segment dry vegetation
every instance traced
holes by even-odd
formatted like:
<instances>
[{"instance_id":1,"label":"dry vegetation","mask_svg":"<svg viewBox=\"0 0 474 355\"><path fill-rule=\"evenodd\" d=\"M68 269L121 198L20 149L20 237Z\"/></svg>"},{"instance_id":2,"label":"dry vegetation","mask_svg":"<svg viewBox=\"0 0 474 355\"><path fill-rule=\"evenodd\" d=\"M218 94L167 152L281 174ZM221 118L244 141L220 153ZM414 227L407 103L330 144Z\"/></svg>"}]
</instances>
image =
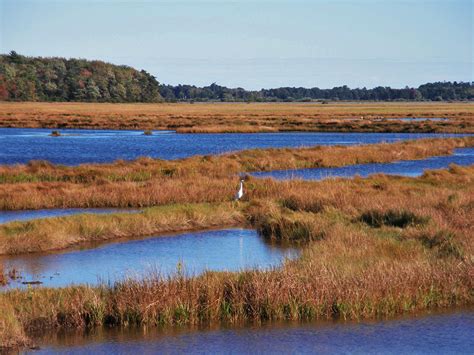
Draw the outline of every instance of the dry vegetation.
<instances>
[{"instance_id":1,"label":"dry vegetation","mask_svg":"<svg viewBox=\"0 0 474 355\"><path fill-rule=\"evenodd\" d=\"M367 179L310 181L279 181L251 179L247 182L249 202L220 205L224 214L233 213L257 228L267 238L292 240L301 244L303 250L300 258L286 263L282 268L266 272L256 271L232 273L209 272L199 277L187 278L180 275L164 279L155 274L143 281L128 280L114 285L93 287L77 286L60 289L13 290L0 294L0 312L4 326L0 331L0 339L18 339L19 343L26 341L24 335L39 329L85 328L103 325L118 326L154 326L158 325L256 322L287 319L296 320L338 317L343 318L385 317L404 312L413 312L429 308L474 304L474 246L472 232L474 228L474 166L464 168L453 166L448 170L432 171L419 178L404 178L379 175ZM76 216L51 220L52 226L40 223L32 224L36 231L72 228L78 220ZM123 217L103 217L92 220L92 225L107 228ZM214 207L204 205L187 206L200 216L203 209L214 212ZM25 241L34 236L26 233Z\"/></svg>"},{"instance_id":2,"label":"dry vegetation","mask_svg":"<svg viewBox=\"0 0 474 355\"><path fill-rule=\"evenodd\" d=\"M203 204L173 205L149 208L140 213L127 213L107 215L93 215L87 214L75 216L36 220L25 222L17 222L0 225L0 254L15 254L62 249L82 243L96 242L124 238L129 239L161 233L180 232L190 230L200 230L218 227L234 226L242 224L245 220L241 212L235 209L229 204L219 204L215 205Z\"/></svg>"},{"instance_id":3,"label":"dry vegetation","mask_svg":"<svg viewBox=\"0 0 474 355\"><path fill-rule=\"evenodd\" d=\"M104 104L82 103L23 103L1 102L0 107L0 127L23 127L60 129L65 128L114 129L168 129L193 133L226 132L318 131L323 132L464 132L474 133L474 103L331 103L327 104L313 103L250 103L178 104ZM448 121L405 122L391 119L404 117L448 118Z\"/></svg>"},{"instance_id":4,"label":"dry vegetation","mask_svg":"<svg viewBox=\"0 0 474 355\"><path fill-rule=\"evenodd\" d=\"M27 165L0 167L0 209L9 210L51 208L92 207L142 207L177 203L222 202L232 200L236 189L236 174L241 172L264 171L279 169L334 167L354 164L390 162L396 160L422 159L430 156L450 154L455 147L474 146L474 137L450 139L431 139L376 145L344 147L320 147L293 149L281 149L251 150L217 156L200 156L174 161L155 160L148 158L141 158L131 162L121 162L99 165L94 164L71 167L52 165L46 162L32 162Z\"/></svg>"},{"instance_id":5,"label":"dry vegetation","mask_svg":"<svg viewBox=\"0 0 474 355\"><path fill-rule=\"evenodd\" d=\"M450 154L455 147L473 146L474 138L434 139L367 146L253 150L216 156L194 157L177 161L163 161L144 158L129 162L71 167L58 166L43 162L0 168L0 209L13 209L53 207L134 207L160 205L137 214L87 215L10 223L0 226L0 254L13 254L60 249L83 243L131 238L159 233L241 225L255 227L266 239L300 244L302 256L276 270L227 273L210 272L197 277L187 278L179 274L166 278L154 274L144 281L128 280L109 286L75 286L59 289L12 290L0 293L0 348L32 344L27 336L38 330L93 327L102 325L127 326L256 322L290 319L386 317L399 313L474 303L474 165L427 172L420 179L378 175L365 179L331 179L318 182L297 180L279 181L249 177L246 182L246 192L243 202L231 202L237 186L236 173L272 169L339 166L357 163L384 162ZM9 272L0 267L0 281L8 282Z\"/></svg>"}]
</instances>

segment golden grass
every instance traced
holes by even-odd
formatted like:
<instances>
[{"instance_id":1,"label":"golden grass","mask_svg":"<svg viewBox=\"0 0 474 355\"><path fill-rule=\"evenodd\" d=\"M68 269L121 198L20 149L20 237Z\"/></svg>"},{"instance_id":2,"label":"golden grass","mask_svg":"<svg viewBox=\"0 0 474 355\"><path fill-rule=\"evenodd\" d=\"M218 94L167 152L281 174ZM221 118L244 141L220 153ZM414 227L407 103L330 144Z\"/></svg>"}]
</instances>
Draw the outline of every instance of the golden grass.
<instances>
[{"instance_id":1,"label":"golden grass","mask_svg":"<svg viewBox=\"0 0 474 355\"><path fill-rule=\"evenodd\" d=\"M4 302L0 302L0 352L8 353L14 349L18 349L20 347L25 347L30 345L31 343L27 336L23 326L17 316L15 312L14 306L10 303Z\"/></svg>"},{"instance_id":2,"label":"golden grass","mask_svg":"<svg viewBox=\"0 0 474 355\"><path fill-rule=\"evenodd\" d=\"M97 242L115 239L125 238L129 239L162 233L177 232L227 226L234 226L244 224L245 220L241 212L235 209L229 204L218 204L214 205L204 204L186 204L184 205L171 205L146 209L140 213L121 213L109 215L92 215L88 214L74 216L35 220L26 222L14 222L0 225L0 254L15 254L62 249L86 242Z\"/></svg>"},{"instance_id":3,"label":"golden grass","mask_svg":"<svg viewBox=\"0 0 474 355\"><path fill-rule=\"evenodd\" d=\"M209 272L199 277L185 278L180 275L164 279L155 274L143 281L128 280L112 286L87 287L77 286L58 289L13 290L0 294L0 338L4 345L26 343L25 334L38 329L80 328L104 325L112 326L229 323L311 319L336 317L349 318L382 317L436 307L473 304L474 245L472 232L474 228L474 166L463 168L454 166L448 170L432 171L419 178L376 176L368 179L330 180L319 182L299 181L247 180L249 202L211 206L170 206L148 211L149 216L121 215L90 217L73 216L33 222L13 223L3 227L0 239L33 246L43 237L48 246L71 235L82 240L101 238L111 232L137 231L146 226L151 233L158 226L172 229L181 223L187 227L217 226L223 219L237 223L248 223L256 227L268 238L300 242L303 249L301 257L284 265L281 269L232 273ZM384 223L376 224L363 217L369 211L379 211Z\"/></svg>"},{"instance_id":4,"label":"golden grass","mask_svg":"<svg viewBox=\"0 0 474 355\"><path fill-rule=\"evenodd\" d=\"M377 102L361 103L332 103L325 105L317 103L252 103L172 104L108 104L86 103L63 103L1 102L0 107L0 127L38 127L59 129L63 128L116 129L171 129L180 132L251 132L288 131L315 131L404 132L474 132L474 103L381 103ZM444 122L406 122L385 120L389 118L402 118L404 117L433 117L451 119Z\"/></svg>"},{"instance_id":5,"label":"golden grass","mask_svg":"<svg viewBox=\"0 0 474 355\"><path fill-rule=\"evenodd\" d=\"M6 274L5 273L4 267L1 263L0 265L0 286L3 286L7 284L8 283L8 279Z\"/></svg>"},{"instance_id":6,"label":"golden grass","mask_svg":"<svg viewBox=\"0 0 474 355\"><path fill-rule=\"evenodd\" d=\"M232 200L237 187L236 174L241 172L264 171L279 169L334 167L354 164L381 163L398 160L422 159L431 156L451 154L455 147L474 146L474 137L450 139L427 139L394 143L347 147L341 146L303 148L295 149L257 149L215 156L200 156L174 161L155 160L148 158L141 158L131 162L120 162L96 165L92 164L75 167L58 166L43 162L35 162L25 165L0 167L0 209L9 210L46 208L87 207L139 207L177 203L220 202Z\"/></svg>"},{"instance_id":7,"label":"golden grass","mask_svg":"<svg viewBox=\"0 0 474 355\"><path fill-rule=\"evenodd\" d=\"M151 274L145 281L128 280L111 286L75 286L59 289L11 290L0 294L0 343L3 347L28 344L27 334L40 329L83 328L97 326L154 326L159 325L258 322L277 320L303 320L338 317L345 319L351 318L386 317L405 312L414 312L431 308L474 304L474 165L466 167L452 166L446 170L430 171L418 178L376 175L366 179L331 179L318 182L298 180L284 181L250 178L246 182L246 194L242 202L218 202L224 199L230 200L238 182L231 176L232 167L258 167L263 158L270 160L273 154L251 151L223 157L199 157L179 162L163 162L144 159L135 162L71 168L36 164L5 169L13 176L29 173L34 179L52 175L53 182L5 183L0 186L11 188L11 200L28 197L37 205L79 200L81 193L91 193L83 200L92 205L109 204L170 203L180 198L189 200L197 190L200 199L216 199L210 204L168 205L151 209L142 214L61 217L44 221L14 222L0 227L0 250L4 253L19 253L63 248L90 241L110 240L172 231L235 225L253 226L266 238L300 243L302 256L272 271L253 271L230 273L209 272L197 277L187 278L180 274L166 278ZM449 150L460 144L470 144L468 140L435 140L375 146L287 151L294 160L287 163L275 156L274 164L308 164L323 159L324 164L342 164L359 159L377 159L377 151L384 152L381 159L393 159L393 154L427 156L439 148ZM172 190L167 202L154 197L145 198L145 194L162 192ZM151 174L140 181L123 179L141 171ZM204 184L199 191L192 183L199 175ZM161 164L176 164L165 168L175 168L162 176ZM211 195L215 185L226 196ZM68 195L70 200L59 200L59 194ZM165 183L164 191L157 188ZM105 197L115 192L115 197Z\"/></svg>"},{"instance_id":8,"label":"golden grass","mask_svg":"<svg viewBox=\"0 0 474 355\"><path fill-rule=\"evenodd\" d=\"M247 224L255 227L265 236L276 239L306 241L323 239L326 229L338 224L359 224L364 221L366 225L377 226L365 216L383 216L385 222L379 224L382 230L390 230L398 226L405 227L403 237L412 230L425 244L437 245L447 238L446 242L459 243L460 250L471 252L470 233L474 228L473 208L474 202L474 166L464 168L453 166L447 173L442 171L427 173L421 178L404 178L379 175L368 179L333 179L317 182L296 180L288 181L248 178L246 186L245 202L227 202L216 204L169 205L150 209L141 214L124 214L72 216L25 222L13 222L0 226L0 254L12 254L59 249L85 242L150 235L158 233ZM446 234L436 236L439 231ZM411 226L413 221L420 225Z\"/></svg>"}]
</instances>

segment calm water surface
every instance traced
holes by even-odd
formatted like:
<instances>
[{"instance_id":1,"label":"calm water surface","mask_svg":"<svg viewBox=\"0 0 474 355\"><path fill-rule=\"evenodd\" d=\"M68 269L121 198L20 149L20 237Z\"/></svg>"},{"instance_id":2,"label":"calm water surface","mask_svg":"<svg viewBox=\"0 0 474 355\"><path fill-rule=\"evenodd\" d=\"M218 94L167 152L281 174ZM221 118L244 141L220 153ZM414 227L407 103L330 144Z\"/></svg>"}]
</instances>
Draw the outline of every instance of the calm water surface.
<instances>
[{"instance_id":1,"label":"calm water surface","mask_svg":"<svg viewBox=\"0 0 474 355\"><path fill-rule=\"evenodd\" d=\"M220 270L237 271L242 269L275 267L281 265L284 259L297 256L296 249L278 247L267 243L254 230L238 229L228 229L182 234L171 236L163 236L132 241L102 245L97 248L54 253L0 257L0 261L6 269L14 268L20 271L23 278L12 282L8 287L21 287L23 281L41 281L43 286L58 287L74 284L96 284L100 282L113 282L128 277L138 278L148 275L152 272L159 272L163 275L175 274L182 264L182 271L189 275L201 273L206 270Z\"/></svg>"},{"instance_id":2,"label":"calm water surface","mask_svg":"<svg viewBox=\"0 0 474 355\"><path fill-rule=\"evenodd\" d=\"M447 118L413 118L407 117L405 118L391 118L381 119L383 120L394 121L413 122L436 121L449 121L449 119Z\"/></svg>"},{"instance_id":3,"label":"calm water surface","mask_svg":"<svg viewBox=\"0 0 474 355\"><path fill-rule=\"evenodd\" d=\"M72 208L70 209L52 209L32 210L10 211L0 211L0 224L2 224L14 221L26 221L35 219L56 217L87 213L94 214L99 214L122 213L128 212L131 213L138 213L138 210L128 209L99 208Z\"/></svg>"},{"instance_id":4,"label":"calm water surface","mask_svg":"<svg viewBox=\"0 0 474 355\"><path fill-rule=\"evenodd\" d=\"M94 353L107 354L114 353L129 354L156 353L219 354L223 353L242 354L308 353L339 354L472 354L474 347L474 311L470 309L451 313L406 317L394 320L353 323L335 322L321 322L304 324L292 323L254 327L193 331L179 330L172 331L146 330L148 331L130 330L112 331L100 330L87 336L79 335L60 335L41 340L42 348L39 353L67 352L69 354L83 354Z\"/></svg>"},{"instance_id":5,"label":"calm water surface","mask_svg":"<svg viewBox=\"0 0 474 355\"><path fill-rule=\"evenodd\" d=\"M366 144L432 137L452 137L461 135L445 134L417 134L367 133L261 133L245 134L241 133L219 134L178 134L172 131L155 131L153 135L147 136L141 131L95 130L77 130L65 129L60 131L63 136L57 137L50 137L51 129L34 129L0 128L0 164L9 164L26 163L32 160L47 160L56 164L75 165L83 163L99 163L110 162L120 159L130 160L142 156L165 159L175 159L198 155L215 154L232 151L254 148L298 147L320 145L343 145Z\"/></svg>"},{"instance_id":6,"label":"calm water surface","mask_svg":"<svg viewBox=\"0 0 474 355\"><path fill-rule=\"evenodd\" d=\"M455 150L454 154L450 156L432 157L421 160L416 160L400 161L388 163L380 163L352 165L334 168L295 169L293 170L282 170L266 172L257 172L251 174L257 177L271 177L282 180L287 179L297 178L309 180L321 180L327 178L341 177L348 178L358 175L364 177L380 173L392 175L410 176L412 177L421 176L424 171L432 169L441 169L448 168L450 164L455 164L463 166L474 164L474 148L461 148Z\"/></svg>"}]
</instances>

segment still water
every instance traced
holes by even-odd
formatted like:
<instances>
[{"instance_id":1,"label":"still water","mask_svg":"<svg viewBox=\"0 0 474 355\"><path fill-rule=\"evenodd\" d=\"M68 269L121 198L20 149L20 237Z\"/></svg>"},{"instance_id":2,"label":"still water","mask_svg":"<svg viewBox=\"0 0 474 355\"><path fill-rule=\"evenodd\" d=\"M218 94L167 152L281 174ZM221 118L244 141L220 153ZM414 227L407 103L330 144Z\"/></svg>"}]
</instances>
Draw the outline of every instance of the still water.
<instances>
[{"instance_id":1,"label":"still water","mask_svg":"<svg viewBox=\"0 0 474 355\"><path fill-rule=\"evenodd\" d=\"M295 169L293 170L281 170L266 172L260 172L252 173L253 176L260 177L270 177L282 180L296 178L310 180L319 180L338 177L349 178L357 175L364 177L380 173L392 175L396 175L416 177L422 175L424 171L432 169L443 169L448 168L450 164L455 164L463 166L474 164L474 148L464 148L456 149L453 155L447 156L432 157L421 160L415 160L399 161L388 163L379 163L352 165L334 168Z\"/></svg>"},{"instance_id":2,"label":"still water","mask_svg":"<svg viewBox=\"0 0 474 355\"><path fill-rule=\"evenodd\" d=\"M22 282L40 281L42 286L59 287L74 284L97 284L101 282L111 283L128 277L139 278L156 272L163 276L177 273L178 269L188 275L197 275L207 270L224 271L235 271L252 268L266 269L279 266L287 258L297 257L297 250L269 244L253 230L241 229L226 229L182 234L171 236L162 236L119 243L106 244L96 248L53 253L0 257L0 261L7 270L14 268L20 271L22 279L12 281L8 287L23 287Z\"/></svg>"},{"instance_id":3,"label":"still water","mask_svg":"<svg viewBox=\"0 0 474 355\"><path fill-rule=\"evenodd\" d=\"M246 149L260 148L297 147L320 145L343 145L366 144L432 137L454 137L463 135L447 134L375 133L299 133L295 132L277 133L255 133L249 134L237 133L215 134L178 134L172 131L154 131L152 136L145 136L142 131L98 130L74 130L68 129L60 130L62 137L50 137L51 129L34 129L0 128L0 164L9 164L26 163L32 160L46 160L54 163L68 165L77 165L83 163L100 163L111 162L119 159L130 160L143 156L165 159L175 159L198 155L215 154Z\"/></svg>"},{"instance_id":4,"label":"still water","mask_svg":"<svg viewBox=\"0 0 474 355\"><path fill-rule=\"evenodd\" d=\"M470 309L448 313L427 314L383 321L345 322L340 321L305 323L283 323L258 327L229 328L194 330L109 330L101 329L87 335L55 335L38 340L42 347L37 353L49 353L66 352L70 354L88 354L92 353L109 354L117 353L126 354L160 353L213 354L229 353L238 354L274 354L278 353L297 354L307 353L342 354L472 354L474 347L474 310Z\"/></svg>"},{"instance_id":5,"label":"still water","mask_svg":"<svg viewBox=\"0 0 474 355\"><path fill-rule=\"evenodd\" d=\"M447 118L415 118L408 117L404 118L390 118L380 119L383 120L393 121L412 122L416 122L433 121L437 122L442 121L449 121L449 119Z\"/></svg>"},{"instance_id":6,"label":"still water","mask_svg":"<svg viewBox=\"0 0 474 355\"><path fill-rule=\"evenodd\" d=\"M79 214L83 214L87 213L94 214L101 214L133 212L139 212L138 210L128 209L100 208L73 208L69 209L53 209L31 210L9 211L0 211L0 224L16 221L27 221L37 219L57 217Z\"/></svg>"}]
</instances>

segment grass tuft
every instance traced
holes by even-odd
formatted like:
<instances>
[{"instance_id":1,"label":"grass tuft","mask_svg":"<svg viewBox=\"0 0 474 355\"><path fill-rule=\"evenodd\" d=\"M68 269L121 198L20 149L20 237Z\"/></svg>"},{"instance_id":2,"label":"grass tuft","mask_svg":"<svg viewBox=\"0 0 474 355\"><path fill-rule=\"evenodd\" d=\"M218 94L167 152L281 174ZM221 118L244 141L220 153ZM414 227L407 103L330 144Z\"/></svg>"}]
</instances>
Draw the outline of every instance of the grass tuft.
<instances>
[{"instance_id":1,"label":"grass tuft","mask_svg":"<svg viewBox=\"0 0 474 355\"><path fill-rule=\"evenodd\" d=\"M359 218L361 221L372 227L379 228L383 226L389 226L401 228L405 228L411 225L422 225L427 223L428 218L415 215L414 213L406 210L394 210L382 211L374 210L370 210L361 214Z\"/></svg>"}]
</instances>

